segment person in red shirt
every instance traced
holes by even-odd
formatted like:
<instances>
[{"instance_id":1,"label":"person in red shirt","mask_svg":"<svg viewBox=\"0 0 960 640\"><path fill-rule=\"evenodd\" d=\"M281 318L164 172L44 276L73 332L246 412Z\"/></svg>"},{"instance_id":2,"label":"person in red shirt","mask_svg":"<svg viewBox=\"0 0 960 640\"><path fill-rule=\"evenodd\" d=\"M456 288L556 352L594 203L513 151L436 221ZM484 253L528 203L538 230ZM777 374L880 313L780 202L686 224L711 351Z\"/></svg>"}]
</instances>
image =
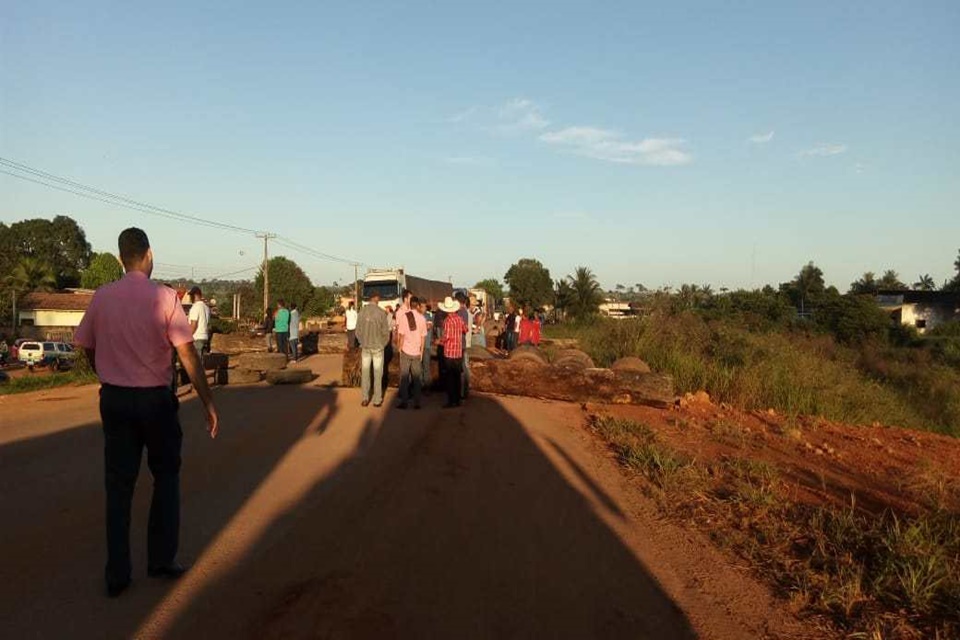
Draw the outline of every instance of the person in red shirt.
<instances>
[{"instance_id":1,"label":"person in red shirt","mask_svg":"<svg viewBox=\"0 0 960 640\"><path fill-rule=\"evenodd\" d=\"M534 313L530 312L529 316L520 320L520 331L519 342L521 345L525 344L538 346L540 342L540 323L535 317Z\"/></svg>"},{"instance_id":2,"label":"person in red shirt","mask_svg":"<svg viewBox=\"0 0 960 640\"><path fill-rule=\"evenodd\" d=\"M176 562L179 536L179 477L182 437L178 416L179 404L173 388L173 350L178 354L204 406L211 439L218 434L219 419L193 339L193 332L174 290L150 281L154 263L147 235L141 229L129 228L120 233L118 245L126 276L97 290L76 332L75 343L84 350L101 383L99 410L103 424L105 469L107 548L106 583L108 596L116 597L126 590L132 580L129 535L132 501L144 447L154 482L148 529L147 572L150 577L176 579L187 570Z\"/></svg>"},{"instance_id":3,"label":"person in red shirt","mask_svg":"<svg viewBox=\"0 0 960 640\"><path fill-rule=\"evenodd\" d=\"M461 383L463 366L464 338L468 328L458 313L460 309L460 303L447 295L444 301L438 305L440 310L445 313L442 336L438 342L443 352L444 373L447 395L447 403L442 407L447 408L459 406L461 402Z\"/></svg>"}]
</instances>

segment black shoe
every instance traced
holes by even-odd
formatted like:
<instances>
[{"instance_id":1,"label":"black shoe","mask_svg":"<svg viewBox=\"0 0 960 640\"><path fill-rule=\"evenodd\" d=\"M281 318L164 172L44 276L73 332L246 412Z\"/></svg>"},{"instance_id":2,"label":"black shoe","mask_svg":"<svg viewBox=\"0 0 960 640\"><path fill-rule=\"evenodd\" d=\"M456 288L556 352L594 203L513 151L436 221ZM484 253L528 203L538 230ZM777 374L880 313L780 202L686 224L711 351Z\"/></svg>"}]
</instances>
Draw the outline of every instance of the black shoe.
<instances>
[{"instance_id":1,"label":"black shoe","mask_svg":"<svg viewBox=\"0 0 960 640\"><path fill-rule=\"evenodd\" d=\"M153 578L174 579L172 580L178 579L184 575L189 569L177 563L174 563L169 565L160 567L148 567L147 573L149 577Z\"/></svg>"},{"instance_id":2,"label":"black shoe","mask_svg":"<svg viewBox=\"0 0 960 640\"><path fill-rule=\"evenodd\" d=\"M408 404L405 402L401 402L395 407L399 410L405 410L408 408Z\"/></svg>"},{"instance_id":3,"label":"black shoe","mask_svg":"<svg viewBox=\"0 0 960 640\"><path fill-rule=\"evenodd\" d=\"M131 583L130 579L120 582L112 582L108 581L106 587L108 598L115 598L121 595L123 592L127 590Z\"/></svg>"},{"instance_id":4,"label":"black shoe","mask_svg":"<svg viewBox=\"0 0 960 640\"><path fill-rule=\"evenodd\" d=\"M364 400L360 403L362 407L366 407L370 404L370 400Z\"/></svg>"},{"instance_id":5,"label":"black shoe","mask_svg":"<svg viewBox=\"0 0 960 640\"><path fill-rule=\"evenodd\" d=\"M454 408L458 407L460 405L457 403L445 403L442 407L443 409L447 409Z\"/></svg>"},{"instance_id":6,"label":"black shoe","mask_svg":"<svg viewBox=\"0 0 960 640\"><path fill-rule=\"evenodd\" d=\"M421 409L421 405L419 403L415 403L413 408L415 409L413 410L419 410Z\"/></svg>"}]
</instances>

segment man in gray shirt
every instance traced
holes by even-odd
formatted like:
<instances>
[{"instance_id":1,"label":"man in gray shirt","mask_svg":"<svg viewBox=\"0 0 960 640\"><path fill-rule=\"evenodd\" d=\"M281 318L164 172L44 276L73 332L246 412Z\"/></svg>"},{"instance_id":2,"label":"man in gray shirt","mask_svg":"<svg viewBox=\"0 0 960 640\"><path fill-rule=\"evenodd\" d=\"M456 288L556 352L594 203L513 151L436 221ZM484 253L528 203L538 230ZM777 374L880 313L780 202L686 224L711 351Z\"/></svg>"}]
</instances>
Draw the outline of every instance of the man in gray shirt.
<instances>
[{"instance_id":1,"label":"man in gray shirt","mask_svg":"<svg viewBox=\"0 0 960 640\"><path fill-rule=\"evenodd\" d=\"M358 314L356 332L356 336L361 348L361 374L362 406L369 406L371 398L371 385L373 385L372 399L375 407L381 406L383 402L383 378L384 350L390 339L390 328L387 313L379 307L380 296L377 292L373 292L368 303L361 308ZM371 364L373 369L373 376L371 380Z\"/></svg>"}]
</instances>

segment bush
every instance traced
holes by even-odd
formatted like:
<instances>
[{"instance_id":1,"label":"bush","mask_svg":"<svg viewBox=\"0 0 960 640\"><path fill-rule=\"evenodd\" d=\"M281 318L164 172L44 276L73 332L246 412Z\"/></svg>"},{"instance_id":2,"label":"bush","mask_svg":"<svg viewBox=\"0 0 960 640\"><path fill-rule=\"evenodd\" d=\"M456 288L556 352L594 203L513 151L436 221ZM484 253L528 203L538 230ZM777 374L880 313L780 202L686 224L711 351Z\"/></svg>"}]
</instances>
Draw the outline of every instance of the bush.
<instances>
[{"instance_id":1,"label":"bush","mask_svg":"<svg viewBox=\"0 0 960 640\"><path fill-rule=\"evenodd\" d=\"M575 333L582 347L599 366L608 366L619 357L636 356L645 360L654 370L672 375L677 393L707 390L713 398L748 410L773 408L783 413L815 415L856 423L878 422L924 428L960 436L960 372L936 362L932 354L923 349L898 349L885 345L874 330L864 333L874 338L859 350L840 344L830 336L789 329L759 333L746 330L737 321L704 319L698 312L688 311L676 315L660 312L645 318L618 320L600 320L589 326L563 328L565 334ZM880 335L889 329L885 324Z\"/></svg>"}]
</instances>

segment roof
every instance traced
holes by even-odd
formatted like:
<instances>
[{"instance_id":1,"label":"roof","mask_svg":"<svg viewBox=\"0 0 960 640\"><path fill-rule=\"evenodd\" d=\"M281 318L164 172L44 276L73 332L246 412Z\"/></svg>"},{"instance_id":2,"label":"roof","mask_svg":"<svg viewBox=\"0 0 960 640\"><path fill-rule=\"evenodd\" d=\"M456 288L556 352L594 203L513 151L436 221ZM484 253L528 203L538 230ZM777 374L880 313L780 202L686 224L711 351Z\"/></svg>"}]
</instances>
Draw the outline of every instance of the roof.
<instances>
[{"instance_id":1,"label":"roof","mask_svg":"<svg viewBox=\"0 0 960 640\"><path fill-rule=\"evenodd\" d=\"M86 311L93 297L93 293L67 292L30 292L17 301L17 307L22 310Z\"/></svg>"},{"instance_id":2,"label":"roof","mask_svg":"<svg viewBox=\"0 0 960 640\"><path fill-rule=\"evenodd\" d=\"M904 303L948 305L960 306L960 292L900 290L879 290L877 293L877 299L882 304L904 304Z\"/></svg>"}]
</instances>

